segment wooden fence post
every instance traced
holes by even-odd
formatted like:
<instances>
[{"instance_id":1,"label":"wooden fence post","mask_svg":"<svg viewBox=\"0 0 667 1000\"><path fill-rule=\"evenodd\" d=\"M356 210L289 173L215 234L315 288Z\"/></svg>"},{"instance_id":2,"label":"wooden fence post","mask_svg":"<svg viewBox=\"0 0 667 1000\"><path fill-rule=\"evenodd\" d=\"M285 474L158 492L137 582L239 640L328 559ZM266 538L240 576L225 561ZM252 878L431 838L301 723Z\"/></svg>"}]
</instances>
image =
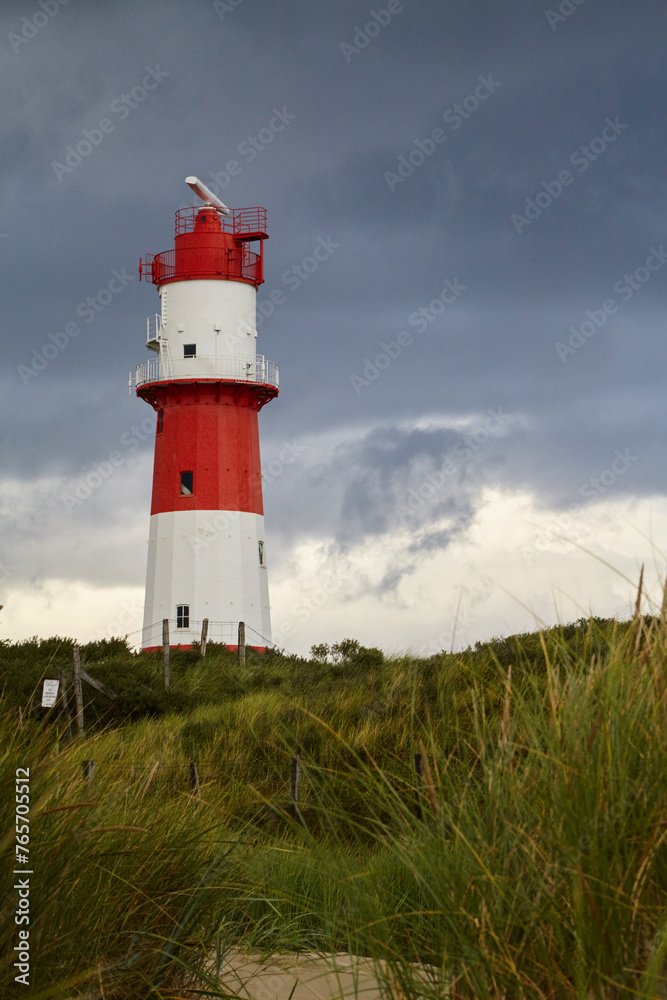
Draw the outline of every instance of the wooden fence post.
<instances>
[{"instance_id":1,"label":"wooden fence post","mask_svg":"<svg viewBox=\"0 0 667 1000\"><path fill-rule=\"evenodd\" d=\"M93 779L95 770L95 759L91 760L84 760L82 763L83 776L84 780L90 781Z\"/></svg>"},{"instance_id":2,"label":"wooden fence post","mask_svg":"<svg viewBox=\"0 0 667 1000\"><path fill-rule=\"evenodd\" d=\"M163 619L162 626L163 661L164 667L164 688L169 689L169 619Z\"/></svg>"},{"instance_id":3,"label":"wooden fence post","mask_svg":"<svg viewBox=\"0 0 667 1000\"><path fill-rule=\"evenodd\" d=\"M73 672L77 727L78 735L83 735L84 731L84 715L82 691L81 678L80 654L78 644L73 647Z\"/></svg>"},{"instance_id":4,"label":"wooden fence post","mask_svg":"<svg viewBox=\"0 0 667 1000\"><path fill-rule=\"evenodd\" d=\"M245 626L244 622L239 622L238 627L238 662L240 666L245 666Z\"/></svg>"},{"instance_id":5,"label":"wooden fence post","mask_svg":"<svg viewBox=\"0 0 667 1000\"><path fill-rule=\"evenodd\" d=\"M89 685L109 699L113 701L117 699L117 694L101 682L97 680L90 675L81 667L79 671L81 680Z\"/></svg>"},{"instance_id":6,"label":"wooden fence post","mask_svg":"<svg viewBox=\"0 0 667 1000\"><path fill-rule=\"evenodd\" d=\"M195 797L199 797L200 791L199 779L197 766L195 762L190 762L189 767L189 790Z\"/></svg>"},{"instance_id":7,"label":"wooden fence post","mask_svg":"<svg viewBox=\"0 0 667 1000\"><path fill-rule=\"evenodd\" d=\"M420 753L414 753L414 766L416 777L416 813L418 818L422 819L421 794L421 782L423 775L423 755Z\"/></svg>"},{"instance_id":8,"label":"wooden fence post","mask_svg":"<svg viewBox=\"0 0 667 1000\"><path fill-rule=\"evenodd\" d=\"M203 658L206 654L207 638L209 619L205 618L202 624L202 629L200 647L200 653Z\"/></svg>"}]
</instances>

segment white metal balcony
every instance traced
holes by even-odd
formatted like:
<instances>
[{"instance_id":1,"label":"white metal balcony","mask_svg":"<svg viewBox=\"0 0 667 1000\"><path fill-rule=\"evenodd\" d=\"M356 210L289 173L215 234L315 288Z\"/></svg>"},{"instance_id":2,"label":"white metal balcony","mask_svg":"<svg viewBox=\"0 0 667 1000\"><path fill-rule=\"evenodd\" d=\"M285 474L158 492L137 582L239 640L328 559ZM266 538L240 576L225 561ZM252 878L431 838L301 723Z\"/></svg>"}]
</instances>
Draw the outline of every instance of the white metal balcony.
<instances>
[{"instance_id":1,"label":"white metal balcony","mask_svg":"<svg viewBox=\"0 0 667 1000\"><path fill-rule=\"evenodd\" d=\"M251 360L240 356L228 356L180 358L175 359L163 351L160 356L143 362L136 367L135 382L136 389L147 383L170 380L215 379L266 384L279 388L279 367L258 354Z\"/></svg>"}]
</instances>

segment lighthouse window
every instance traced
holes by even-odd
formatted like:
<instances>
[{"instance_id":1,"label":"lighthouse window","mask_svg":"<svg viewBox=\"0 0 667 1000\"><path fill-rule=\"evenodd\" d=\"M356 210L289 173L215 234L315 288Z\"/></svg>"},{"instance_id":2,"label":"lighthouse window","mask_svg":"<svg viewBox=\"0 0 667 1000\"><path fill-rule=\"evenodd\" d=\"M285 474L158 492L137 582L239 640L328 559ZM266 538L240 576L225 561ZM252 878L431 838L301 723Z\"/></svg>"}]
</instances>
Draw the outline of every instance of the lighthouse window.
<instances>
[{"instance_id":1,"label":"lighthouse window","mask_svg":"<svg viewBox=\"0 0 667 1000\"><path fill-rule=\"evenodd\" d=\"M184 358L196 357L196 344L185 344L184 347Z\"/></svg>"},{"instance_id":2,"label":"lighthouse window","mask_svg":"<svg viewBox=\"0 0 667 1000\"><path fill-rule=\"evenodd\" d=\"M264 566L264 544L263 540L259 540L258 544L259 552L259 562L260 566Z\"/></svg>"},{"instance_id":3,"label":"lighthouse window","mask_svg":"<svg viewBox=\"0 0 667 1000\"><path fill-rule=\"evenodd\" d=\"M189 628L190 609L188 605L177 605L177 628Z\"/></svg>"},{"instance_id":4,"label":"lighthouse window","mask_svg":"<svg viewBox=\"0 0 667 1000\"><path fill-rule=\"evenodd\" d=\"M180 491L182 496L189 496L193 494L193 471L185 471L181 473L181 487Z\"/></svg>"},{"instance_id":5,"label":"lighthouse window","mask_svg":"<svg viewBox=\"0 0 667 1000\"><path fill-rule=\"evenodd\" d=\"M162 433L163 429L164 417L164 410L160 409L158 412L157 425L157 433Z\"/></svg>"}]
</instances>

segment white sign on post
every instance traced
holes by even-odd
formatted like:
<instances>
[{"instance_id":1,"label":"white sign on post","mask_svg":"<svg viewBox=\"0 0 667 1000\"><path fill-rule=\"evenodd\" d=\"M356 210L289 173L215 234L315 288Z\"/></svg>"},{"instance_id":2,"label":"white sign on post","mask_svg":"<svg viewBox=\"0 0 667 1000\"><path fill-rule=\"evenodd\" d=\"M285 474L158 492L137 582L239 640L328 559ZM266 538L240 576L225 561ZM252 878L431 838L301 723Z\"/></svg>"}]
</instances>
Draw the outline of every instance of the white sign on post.
<instances>
[{"instance_id":1,"label":"white sign on post","mask_svg":"<svg viewBox=\"0 0 667 1000\"><path fill-rule=\"evenodd\" d=\"M54 706L57 700L60 683L60 681L56 679L47 679L43 681L42 706L43 707L49 708Z\"/></svg>"}]
</instances>

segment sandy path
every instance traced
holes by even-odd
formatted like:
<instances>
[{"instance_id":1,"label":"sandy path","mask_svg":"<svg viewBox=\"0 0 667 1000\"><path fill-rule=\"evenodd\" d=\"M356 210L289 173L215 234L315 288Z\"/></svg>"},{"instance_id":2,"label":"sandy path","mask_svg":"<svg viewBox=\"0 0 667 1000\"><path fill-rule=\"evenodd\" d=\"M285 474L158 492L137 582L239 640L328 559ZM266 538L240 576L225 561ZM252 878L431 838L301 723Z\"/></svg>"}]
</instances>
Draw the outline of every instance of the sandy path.
<instances>
[{"instance_id":1,"label":"sandy path","mask_svg":"<svg viewBox=\"0 0 667 1000\"><path fill-rule=\"evenodd\" d=\"M362 1000L381 1000L382 994L371 959L356 958L345 953L330 955L309 954L274 956L261 963L258 956L247 955L233 948L226 955L219 973L219 983L233 995L258 1000L339 1000L358 997ZM393 995L400 1000L404 995L399 987Z\"/></svg>"}]
</instances>

